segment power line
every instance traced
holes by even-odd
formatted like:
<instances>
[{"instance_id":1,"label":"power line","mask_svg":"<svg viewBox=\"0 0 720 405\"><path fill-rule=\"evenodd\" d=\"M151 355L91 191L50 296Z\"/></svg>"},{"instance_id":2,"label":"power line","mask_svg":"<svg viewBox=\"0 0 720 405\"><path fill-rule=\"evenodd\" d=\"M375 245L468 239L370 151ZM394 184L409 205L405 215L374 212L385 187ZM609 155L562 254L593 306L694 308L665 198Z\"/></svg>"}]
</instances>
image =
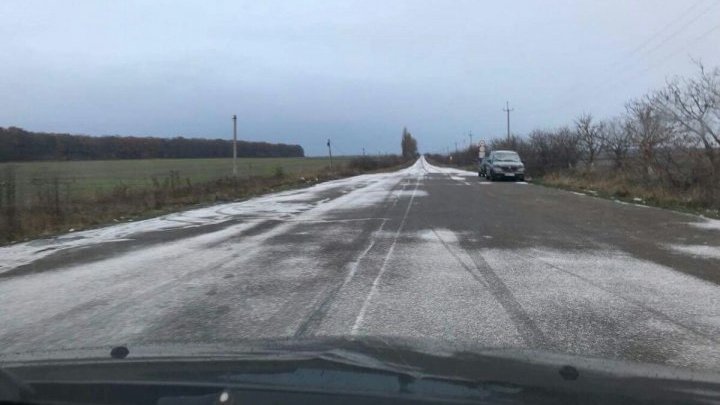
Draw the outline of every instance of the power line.
<instances>
[{"instance_id":1,"label":"power line","mask_svg":"<svg viewBox=\"0 0 720 405\"><path fill-rule=\"evenodd\" d=\"M626 69L632 62L632 58L637 52L641 55L650 55L691 24L701 17L705 15L705 13L718 4L718 2L712 2L709 7L703 10L688 21L677 30L662 39L661 42L649 50L643 50L646 46L650 44L668 29L677 23L681 22L698 6L702 4L705 0L699 0L692 5L676 18L651 35L647 40L627 54L626 58L630 58L630 60L626 59L618 61L608 66L608 71L620 71Z\"/></svg>"},{"instance_id":2,"label":"power line","mask_svg":"<svg viewBox=\"0 0 720 405\"><path fill-rule=\"evenodd\" d=\"M332 156L331 140L329 138L327 141L327 145L329 157L330 169L332 170L333 165Z\"/></svg>"},{"instance_id":3,"label":"power line","mask_svg":"<svg viewBox=\"0 0 720 405\"><path fill-rule=\"evenodd\" d=\"M510 102L506 101L506 107L502 110L505 111L507 114L507 140L509 141L511 137L510 130L510 112L514 110L509 108L509 103Z\"/></svg>"},{"instance_id":4,"label":"power line","mask_svg":"<svg viewBox=\"0 0 720 405\"><path fill-rule=\"evenodd\" d=\"M668 29L677 22L681 20L694 9L706 0L698 0L681 14L681 15L671 21L658 30L654 31L652 35L649 37L642 43L630 51L626 56L631 56L635 53L639 51L649 44L659 35L664 31Z\"/></svg>"},{"instance_id":5,"label":"power line","mask_svg":"<svg viewBox=\"0 0 720 405\"><path fill-rule=\"evenodd\" d=\"M706 37L716 30L720 29L720 24L719 24L704 32L700 35L691 39L679 47L675 48L672 52L663 58L657 63L655 63L648 67L625 79L615 83L607 88L613 88L617 86L625 83L649 72L652 70L662 66L671 60L675 56L683 51L687 50L687 48L690 44L695 43L700 40Z\"/></svg>"},{"instance_id":6,"label":"power line","mask_svg":"<svg viewBox=\"0 0 720 405\"><path fill-rule=\"evenodd\" d=\"M634 70L628 65L633 62L624 62L608 66L608 70L612 70L608 79L602 79L583 92L586 93L594 93L599 90L603 89L614 88L617 83L624 83L631 79L623 79L626 75L628 69ZM662 38L661 42L657 44L649 50L640 52L643 55L651 55L697 20L706 15L708 11L720 4L720 1L713 1L710 5L687 21L677 29L668 35ZM683 12L680 16L664 26L660 31L658 31L627 55L631 55L646 46L654 40L660 32L680 21L681 21L700 5L705 1L699 0ZM670 57L681 51L684 47L693 42L704 38L717 28L712 29L686 43L681 49L674 51L672 55L664 58ZM575 97L571 97L559 107L561 108L575 102ZM652 70L667 62L664 60L663 62L652 66L643 70L645 72ZM638 76L632 75L632 79Z\"/></svg>"},{"instance_id":7,"label":"power line","mask_svg":"<svg viewBox=\"0 0 720 405\"><path fill-rule=\"evenodd\" d=\"M232 119L233 123L233 176L237 176L237 116L233 115Z\"/></svg>"},{"instance_id":8,"label":"power line","mask_svg":"<svg viewBox=\"0 0 720 405\"><path fill-rule=\"evenodd\" d=\"M650 55L659 49L669 41L675 37L689 26L695 22L700 18L706 16L708 11L720 4L720 1L714 1L707 7L673 32L663 38L660 43L656 44L654 47L649 50L641 52L642 55ZM607 83L600 83L590 90L594 91L601 87L607 86ZM619 66L623 68L628 67L628 63L627 62ZM702 4L702 1L692 6L689 10L693 9L697 5ZM615 76L613 81L617 81L617 76Z\"/></svg>"},{"instance_id":9,"label":"power line","mask_svg":"<svg viewBox=\"0 0 720 405\"><path fill-rule=\"evenodd\" d=\"M708 11L720 4L720 0L715 2L711 3L709 7L705 8L701 13L695 16L695 17L688 21L678 29L666 37L658 44L650 50L646 52L643 52L643 54L650 54L652 53L670 40L700 18L706 15Z\"/></svg>"},{"instance_id":10,"label":"power line","mask_svg":"<svg viewBox=\"0 0 720 405\"><path fill-rule=\"evenodd\" d=\"M594 93L601 89L606 90L613 89L648 72L664 65L671 60L672 57L687 49L687 47L703 39L719 28L720 25L716 25L696 37L691 38L689 41L684 42L681 46L674 48L672 52L663 57L656 59L657 62L653 63L648 67L639 71L635 74L622 74L614 76L611 80L603 80L584 92L589 93ZM700 17L705 15L706 11L720 4L719 0L707 8L698 16L688 22L693 23ZM562 108L570 104L575 102L575 98L570 98L558 108ZM673 35L685 28L689 24L685 24L680 29L675 31ZM647 53L653 52L659 47L657 46ZM666 38L660 45L668 42Z\"/></svg>"}]
</instances>

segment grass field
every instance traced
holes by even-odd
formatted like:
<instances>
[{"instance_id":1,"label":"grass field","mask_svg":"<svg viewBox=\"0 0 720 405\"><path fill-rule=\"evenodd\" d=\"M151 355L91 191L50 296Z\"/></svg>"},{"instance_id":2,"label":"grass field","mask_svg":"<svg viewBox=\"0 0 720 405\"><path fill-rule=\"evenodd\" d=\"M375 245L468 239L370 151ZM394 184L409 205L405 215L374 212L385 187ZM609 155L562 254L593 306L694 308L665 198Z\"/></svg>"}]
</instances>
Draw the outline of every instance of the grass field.
<instances>
[{"instance_id":1,"label":"grass field","mask_svg":"<svg viewBox=\"0 0 720 405\"><path fill-rule=\"evenodd\" d=\"M38 189L56 178L64 195L71 198L85 197L109 191L118 186L123 185L133 189L148 187L152 187L154 178L158 181L162 181L170 176L171 171L177 171L179 179L183 182L200 183L232 175L232 159L225 158L215 159L156 159L134 160L84 161L52 161L5 163L0 163L0 173L4 173L5 167L12 166L16 172L17 195L18 201L26 201L34 196ZM321 169L329 165L328 158L238 158L238 177L273 176L279 166L286 175L297 175ZM347 162L350 158L333 158L334 163L341 164Z\"/></svg>"},{"instance_id":2,"label":"grass field","mask_svg":"<svg viewBox=\"0 0 720 405\"><path fill-rule=\"evenodd\" d=\"M238 176L232 176L232 159L174 159L0 163L0 244L77 230L122 221L132 221L204 204L233 201L265 193L307 186L330 180L364 173L401 167L408 162L397 156L389 155L381 157L354 158L350 157L334 158L332 171L327 158L243 158L238 161Z\"/></svg>"}]
</instances>

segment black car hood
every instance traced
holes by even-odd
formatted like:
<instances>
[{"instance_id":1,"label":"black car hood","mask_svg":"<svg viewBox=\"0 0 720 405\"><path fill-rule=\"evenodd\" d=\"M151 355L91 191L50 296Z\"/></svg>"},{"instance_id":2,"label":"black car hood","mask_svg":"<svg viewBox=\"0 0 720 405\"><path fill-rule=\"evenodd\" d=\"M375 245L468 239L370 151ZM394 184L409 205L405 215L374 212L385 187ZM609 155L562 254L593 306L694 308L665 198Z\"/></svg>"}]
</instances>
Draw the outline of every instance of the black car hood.
<instances>
[{"instance_id":1,"label":"black car hood","mask_svg":"<svg viewBox=\"0 0 720 405\"><path fill-rule=\"evenodd\" d=\"M110 357L111 346L94 348L36 351L29 353L7 353L0 355L0 366L24 379L77 379L85 381L95 378L103 380L171 376L175 379L221 376L243 364L284 364L296 367L301 364L330 364L377 372L404 375L411 379L433 378L471 383L493 382L515 386L533 386L582 392L611 390L630 394L659 395L666 399L675 395L697 394L710 401L720 401L720 377L717 373L696 371L652 364L644 364L523 349L490 349L450 346L445 342L394 338L396 337L350 338L327 337L303 339L273 339L195 344L176 344L128 345L129 355L123 359L114 359Z\"/></svg>"}]
</instances>

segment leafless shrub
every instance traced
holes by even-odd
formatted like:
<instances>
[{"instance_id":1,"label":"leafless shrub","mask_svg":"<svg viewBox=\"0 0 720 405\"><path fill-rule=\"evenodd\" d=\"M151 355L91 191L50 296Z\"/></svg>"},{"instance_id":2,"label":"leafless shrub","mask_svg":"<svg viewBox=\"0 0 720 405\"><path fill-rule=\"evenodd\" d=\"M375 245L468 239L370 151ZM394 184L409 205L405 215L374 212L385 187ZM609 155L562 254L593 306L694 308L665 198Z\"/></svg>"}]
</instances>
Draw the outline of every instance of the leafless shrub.
<instances>
[{"instance_id":1,"label":"leafless shrub","mask_svg":"<svg viewBox=\"0 0 720 405\"><path fill-rule=\"evenodd\" d=\"M655 173L654 163L656 158L655 154L659 147L667 147L672 141L674 134L672 123L664 119L657 108L651 103L646 100L635 100L626 104L626 111L627 129L633 145L637 149L637 153L642 166L642 174L646 179L650 179Z\"/></svg>"},{"instance_id":2,"label":"leafless shrub","mask_svg":"<svg viewBox=\"0 0 720 405\"><path fill-rule=\"evenodd\" d=\"M663 116L667 120L672 122L680 139L680 148L689 150L688 163L693 166L693 173L699 173L700 178L694 179L702 184L707 193L707 197L717 205L720 194L720 134L720 67L707 71L702 64L697 62L699 71L697 76L688 78L675 78L667 83L665 88L651 95L648 99Z\"/></svg>"},{"instance_id":3,"label":"leafless shrub","mask_svg":"<svg viewBox=\"0 0 720 405\"><path fill-rule=\"evenodd\" d=\"M607 121L602 127L602 136L604 140L605 149L611 158L613 163L613 169L618 170L623 169L626 165L629 150L633 144L628 127L626 122L619 118L615 118Z\"/></svg>"},{"instance_id":4,"label":"leafless shrub","mask_svg":"<svg viewBox=\"0 0 720 405\"><path fill-rule=\"evenodd\" d=\"M583 159L588 169L593 169L597 156L604 147L604 140L601 135L602 129L602 124L594 122L593 116L590 114L583 114L575 120L575 129L578 141L578 145Z\"/></svg>"},{"instance_id":5,"label":"leafless shrub","mask_svg":"<svg viewBox=\"0 0 720 405\"><path fill-rule=\"evenodd\" d=\"M692 78L676 78L669 82L665 88L655 93L651 98L657 108L667 117L677 124L681 133L688 138L696 138L702 145L709 161L713 163L713 168L717 170L718 150L720 146L720 67L708 71L699 63L699 76Z\"/></svg>"}]
</instances>

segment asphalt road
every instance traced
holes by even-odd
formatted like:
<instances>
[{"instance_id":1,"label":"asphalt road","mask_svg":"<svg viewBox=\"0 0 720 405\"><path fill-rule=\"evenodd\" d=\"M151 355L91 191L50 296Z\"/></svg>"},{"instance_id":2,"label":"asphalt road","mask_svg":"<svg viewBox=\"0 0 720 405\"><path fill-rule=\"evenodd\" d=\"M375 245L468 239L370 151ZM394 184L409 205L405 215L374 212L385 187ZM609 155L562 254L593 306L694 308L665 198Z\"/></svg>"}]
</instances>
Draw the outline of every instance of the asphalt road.
<instances>
[{"instance_id":1,"label":"asphalt road","mask_svg":"<svg viewBox=\"0 0 720 405\"><path fill-rule=\"evenodd\" d=\"M445 342L451 347L529 348L564 353L664 364L720 371L720 226L717 221L523 183L483 181L473 173L436 168L421 160L409 169L393 173L362 176L239 203L216 206L169 217L0 248L0 269L0 353L127 345L216 342L272 337L357 336L414 338Z\"/></svg>"}]
</instances>

